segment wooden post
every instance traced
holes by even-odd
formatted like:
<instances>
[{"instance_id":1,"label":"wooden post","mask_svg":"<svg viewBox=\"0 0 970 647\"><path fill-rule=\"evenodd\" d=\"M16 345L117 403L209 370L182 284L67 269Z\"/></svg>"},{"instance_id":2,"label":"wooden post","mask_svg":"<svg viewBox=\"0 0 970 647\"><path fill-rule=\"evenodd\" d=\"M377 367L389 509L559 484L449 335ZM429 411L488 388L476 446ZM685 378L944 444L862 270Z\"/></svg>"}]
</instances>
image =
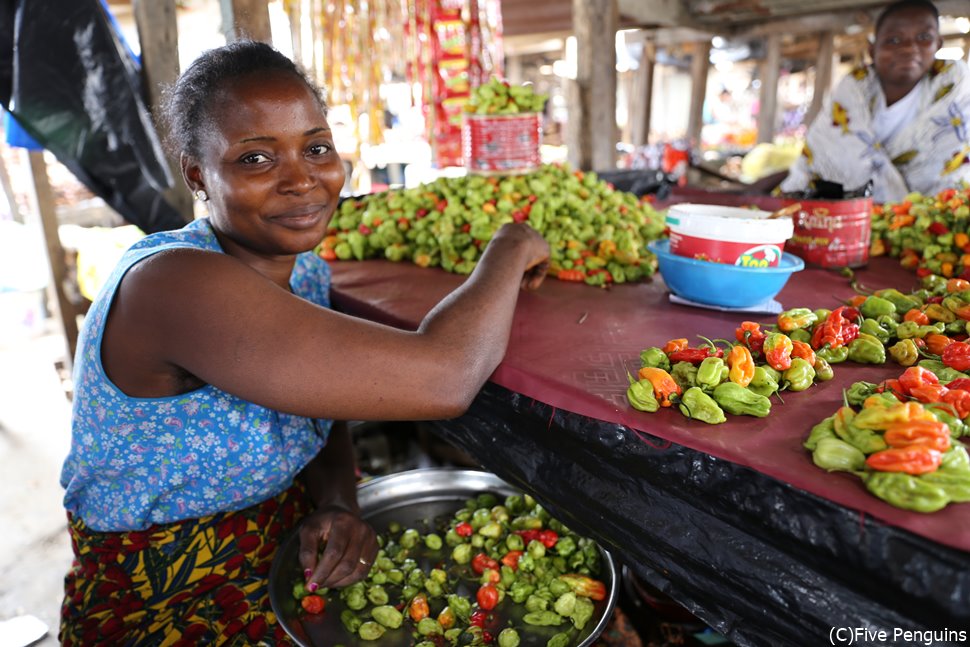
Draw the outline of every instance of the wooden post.
<instances>
[{"instance_id":1,"label":"wooden post","mask_svg":"<svg viewBox=\"0 0 970 647\"><path fill-rule=\"evenodd\" d=\"M576 79L567 85L568 119L566 132L567 154L570 164L576 169L613 169L616 162L616 66L615 39L618 22L617 0L572 0L574 34L577 42Z\"/></svg>"},{"instance_id":2,"label":"wooden post","mask_svg":"<svg viewBox=\"0 0 970 647\"><path fill-rule=\"evenodd\" d=\"M814 90L810 106L804 118L804 124L811 124L819 113L826 95L831 90L833 71L834 39L834 31L826 31L819 34L819 45L816 66Z\"/></svg>"},{"instance_id":3,"label":"wooden post","mask_svg":"<svg viewBox=\"0 0 970 647\"><path fill-rule=\"evenodd\" d=\"M334 32L335 28L327 24L326 6L324 0L310 0L311 30L312 44L311 48L312 54L312 63L311 68L318 83L324 85L330 91L330 79L327 68L333 67L333 62L329 60L329 53L325 53L325 48L332 47L331 43L325 39L326 34Z\"/></svg>"},{"instance_id":4,"label":"wooden post","mask_svg":"<svg viewBox=\"0 0 970 647\"><path fill-rule=\"evenodd\" d=\"M229 42L246 38L272 44L272 37L267 0L221 0L221 6L224 31Z\"/></svg>"},{"instance_id":5,"label":"wooden post","mask_svg":"<svg viewBox=\"0 0 970 647\"><path fill-rule=\"evenodd\" d=\"M699 149L701 142L701 137L703 125L703 108L705 100L711 44L709 40L693 43L693 52L691 60L691 93L687 134L688 143L691 148Z\"/></svg>"},{"instance_id":6,"label":"wooden post","mask_svg":"<svg viewBox=\"0 0 970 647\"><path fill-rule=\"evenodd\" d=\"M757 122L758 133L757 138L758 143L769 143L773 141L777 108L777 96L780 61L780 52L781 36L777 32L768 36L766 58L762 65L760 96L760 107Z\"/></svg>"},{"instance_id":7,"label":"wooden post","mask_svg":"<svg viewBox=\"0 0 970 647\"><path fill-rule=\"evenodd\" d=\"M1 157L0 159L0 186L2 186L3 193L8 205L11 216L15 222L24 223L24 218L20 211L17 201L16 194L13 188L11 180L4 161Z\"/></svg>"},{"instance_id":8,"label":"wooden post","mask_svg":"<svg viewBox=\"0 0 970 647\"><path fill-rule=\"evenodd\" d=\"M162 89L176 80L180 70L178 55L178 35L175 0L135 0L133 7L141 50L142 73L151 112L155 114L161 99ZM173 185L163 193L164 197L182 216L187 223L194 219L194 206L191 194L182 179L178 162L170 158L168 164L173 180ZM166 133L159 133L163 138Z\"/></svg>"},{"instance_id":9,"label":"wooden post","mask_svg":"<svg viewBox=\"0 0 970 647\"><path fill-rule=\"evenodd\" d=\"M303 50L302 27L302 0L291 0L283 4L286 9L289 24L293 55L293 60L306 70L310 68L306 64Z\"/></svg>"},{"instance_id":10,"label":"wooden post","mask_svg":"<svg viewBox=\"0 0 970 647\"><path fill-rule=\"evenodd\" d=\"M564 129L564 138L567 154L567 162L575 169L591 169L591 145L588 131L586 127L588 107L586 92L577 79L564 78L563 83L566 99L568 117Z\"/></svg>"},{"instance_id":11,"label":"wooden post","mask_svg":"<svg viewBox=\"0 0 970 647\"><path fill-rule=\"evenodd\" d=\"M67 296L65 286L67 272L64 251L59 238L59 225L53 192L50 185L43 151L28 151L33 188L31 199L33 211L39 215L45 240L57 313L61 321L67 346L68 367L73 360L78 338L77 309Z\"/></svg>"},{"instance_id":12,"label":"wooden post","mask_svg":"<svg viewBox=\"0 0 970 647\"><path fill-rule=\"evenodd\" d=\"M505 66L506 64L506 77L509 82L514 85L519 85L524 82L522 60L522 56L518 55L506 56Z\"/></svg>"},{"instance_id":13,"label":"wooden post","mask_svg":"<svg viewBox=\"0 0 970 647\"><path fill-rule=\"evenodd\" d=\"M630 98L631 143L635 146L643 146L647 144L649 139L652 108L652 94L656 53L656 46L653 42L644 41L642 53Z\"/></svg>"}]
</instances>

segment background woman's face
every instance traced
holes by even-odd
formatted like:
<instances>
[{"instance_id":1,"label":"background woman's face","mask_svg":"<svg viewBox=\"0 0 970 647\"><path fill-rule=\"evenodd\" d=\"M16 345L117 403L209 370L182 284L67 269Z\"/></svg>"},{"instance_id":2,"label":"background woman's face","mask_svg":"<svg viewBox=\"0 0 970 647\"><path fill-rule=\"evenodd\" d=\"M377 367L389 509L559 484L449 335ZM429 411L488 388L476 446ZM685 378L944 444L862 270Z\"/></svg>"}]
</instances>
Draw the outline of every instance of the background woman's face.
<instances>
[{"instance_id":1,"label":"background woman's face","mask_svg":"<svg viewBox=\"0 0 970 647\"><path fill-rule=\"evenodd\" d=\"M894 13L887 17L876 34L871 53L876 71L883 86L913 87L928 71L933 63L935 55L941 44L937 20L929 11L919 8L907 8Z\"/></svg>"},{"instance_id":2,"label":"background woman's face","mask_svg":"<svg viewBox=\"0 0 970 647\"><path fill-rule=\"evenodd\" d=\"M296 76L280 73L253 74L236 80L220 91L214 99L210 111L212 127L204 143L200 165L202 181L210 199L209 211L215 229L235 243L262 254L293 254L312 249L324 236L345 179L345 172L321 105L308 87Z\"/></svg>"}]
</instances>

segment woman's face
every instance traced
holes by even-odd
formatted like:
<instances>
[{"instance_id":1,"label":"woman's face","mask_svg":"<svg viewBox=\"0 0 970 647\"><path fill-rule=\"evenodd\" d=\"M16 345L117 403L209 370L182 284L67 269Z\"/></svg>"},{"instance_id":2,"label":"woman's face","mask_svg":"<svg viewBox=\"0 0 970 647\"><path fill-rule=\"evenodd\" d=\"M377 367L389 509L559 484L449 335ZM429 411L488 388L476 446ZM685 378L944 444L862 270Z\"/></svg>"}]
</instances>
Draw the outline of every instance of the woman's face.
<instances>
[{"instance_id":1,"label":"woman's face","mask_svg":"<svg viewBox=\"0 0 970 647\"><path fill-rule=\"evenodd\" d=\"M345 179L345 170L335 148L332 134L321 106L307 86L296 76L278 73L248 75L228 84L212 99L210 127L202 144L201 160L188 160L183 171L193 191L202 188L207 192L210 218L225 247L236 247L263 256L291 255L312 249L324 236Z\"/></svg>"},{"instance_id":2,"label":"woman's face","mask_svg":"<svg viewBox=\"0 0 970 647\"><path fill-rule=\"evenodd\" d=\"M870 51L877 74L884 88L888 86L896 88L912 89L929 70L934 60L935 54L941 45L941 41L936 18L927 10L913 7L901 10L888 16L875 36L875 41Z\"/></svg>"}]
</instances>

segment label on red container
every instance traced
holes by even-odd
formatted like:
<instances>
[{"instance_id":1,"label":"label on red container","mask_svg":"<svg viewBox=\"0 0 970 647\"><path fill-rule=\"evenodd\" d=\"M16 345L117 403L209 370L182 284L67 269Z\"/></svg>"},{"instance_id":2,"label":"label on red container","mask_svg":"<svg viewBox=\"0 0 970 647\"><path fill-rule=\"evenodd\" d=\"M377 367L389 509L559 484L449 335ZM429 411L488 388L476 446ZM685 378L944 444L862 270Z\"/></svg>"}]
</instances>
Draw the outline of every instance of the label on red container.
<instances>
[{"instance_id":1,"label":"label on red container","mask_svg":"<svg viewBox=\"0 0 970 647\"><path fill-rule=\"evenodd\" d=\"M872 202L870 197L847 200L825 201L800 201L802 209L793 216L794 234L788 243L788 251L800 257L807 263L823 267L858 267L867 264L870 243Z\"/></svg>"},{"instance_id":2,"label":"label on red container","mask_svg":"<svg viewBox=\"0 0 970 647\"><path fill-rule=\"evenodd\" d=\"M678 255L697 259L748 267L773 267L778 266L781 260L784 243L776 244L754 244L747 242L732 242L691 236L672 231L669 236L671 252Z\"/></svg>"},{"instance_id":3,"label":"label on red container","mask_svg":"<svg viewBox=\"0 0 970 647\"><path fill-rule=\"evenodd\" d=\"M523 173L537 169L540 165L541 122L539 113L527 113L518 115L487 115L465 114L462 126L462 149L465 167L470 173Z\"/></svg>"}]
</instances>

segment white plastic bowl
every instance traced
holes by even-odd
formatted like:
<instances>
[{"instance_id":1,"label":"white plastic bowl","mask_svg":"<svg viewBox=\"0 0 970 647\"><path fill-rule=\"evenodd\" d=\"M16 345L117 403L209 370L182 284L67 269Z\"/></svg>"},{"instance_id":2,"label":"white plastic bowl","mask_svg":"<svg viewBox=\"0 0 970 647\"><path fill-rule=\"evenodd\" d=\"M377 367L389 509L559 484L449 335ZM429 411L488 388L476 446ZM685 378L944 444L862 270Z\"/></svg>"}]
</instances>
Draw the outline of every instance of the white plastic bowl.
<instances>
[{"instance_id":1,"label":"white plastic bowl","mask_svg":"<svg viewBox=\"0 0 970 647\"><path fill-rule=\"evenodd\" d=\"M767 211L715 205L685 203L671 206L667 212L666 223L670 231L670 253L695 259L753 268L776 267L781 260L785 242L795 233L792 218L766 219L771 214Z\"/></svg>"}]
</instances>

